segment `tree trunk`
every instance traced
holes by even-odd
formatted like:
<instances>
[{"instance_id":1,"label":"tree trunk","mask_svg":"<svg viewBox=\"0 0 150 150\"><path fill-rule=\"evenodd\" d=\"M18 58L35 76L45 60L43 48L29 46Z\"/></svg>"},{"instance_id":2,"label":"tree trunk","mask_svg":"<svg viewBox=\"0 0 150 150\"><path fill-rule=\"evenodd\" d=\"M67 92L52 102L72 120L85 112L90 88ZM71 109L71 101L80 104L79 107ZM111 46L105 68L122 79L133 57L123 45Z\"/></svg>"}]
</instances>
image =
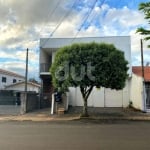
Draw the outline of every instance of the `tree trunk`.
<instances>
[{"instance_id":1,"label":"tree trunk","mask_svg":"<svg viewBox=\"0 0 150 150\"><path fill-rule=\"evenodd\" d=\"M88 108L87 101L90 94L93 88L93 86L89 87L90 88L80 86L80 89L82 96L84 104L83 109L81 116L82 117L88 117L89 116L88 113Z\"/></svg>"},{"instance_id":2,"label":"tree trunk","mask_svg":"<svg viewBox=\"0 0 150 150\"><path fill-rule=\"evenodd\" d=\"M82 113L81 117L88 117L88 115L89 117L88 112L87 99L83 98L84 104Z\"/></svg>"}]
</instances>

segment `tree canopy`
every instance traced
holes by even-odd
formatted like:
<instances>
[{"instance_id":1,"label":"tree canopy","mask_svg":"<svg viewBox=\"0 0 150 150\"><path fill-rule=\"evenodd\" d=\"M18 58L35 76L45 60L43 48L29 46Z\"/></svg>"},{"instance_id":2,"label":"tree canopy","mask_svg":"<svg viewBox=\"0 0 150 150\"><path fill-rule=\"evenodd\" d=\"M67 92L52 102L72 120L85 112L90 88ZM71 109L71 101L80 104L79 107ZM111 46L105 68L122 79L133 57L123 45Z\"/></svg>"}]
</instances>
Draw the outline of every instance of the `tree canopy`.
<instances>
[{"instance_id":1,"label":"tree canopy","mask_svg":"<svg viewBox=\"0 0 150 150\"><path fill-rule=\"evenodd\" d=\"M56 54L55 59L50 70L52 77L54 87L59 88L64 91L68 89L68 87L80 87L80 89L83 99L84 103L83 112L83 116L87 116L88 115L87 110L87 100L94 86L99 87L104 87L118 90L124 88L125 84L125 82L128 76L127 72L128 68L127 66L128 62L125 60L124 56L124 52L121 51L117 49L114 45L110 44L102 43L97 43L91 42L93 43L78 43L68 46L63 47L58 50Z\"/></svg>"},{"instance_id":2,"label":"tree canopy","mask_svg":"<svg viewBox=\"0 0 150 150\"><path fill-rule=\"evenodd\" d=\"M145 16L145 19L148 20L148 24L150 25L150 2L145 2L147 3L140 3L139 6L139 10L143 12ZM150 40L150 30L148 29L146 29L142 27L141 27L137 29L137 32L141 34L141 35L145 35L147 37L143 38L146 40ZM150 48L150 45L147 46Z\"/></svg>"}]
</instances>

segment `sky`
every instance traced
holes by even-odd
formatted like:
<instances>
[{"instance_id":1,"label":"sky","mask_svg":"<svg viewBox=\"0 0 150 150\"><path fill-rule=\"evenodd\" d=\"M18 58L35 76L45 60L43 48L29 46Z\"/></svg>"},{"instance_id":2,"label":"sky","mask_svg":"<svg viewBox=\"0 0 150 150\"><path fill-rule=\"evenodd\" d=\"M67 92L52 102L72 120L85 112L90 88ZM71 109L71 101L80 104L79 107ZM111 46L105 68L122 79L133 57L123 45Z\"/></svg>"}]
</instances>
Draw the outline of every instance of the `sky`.
<instances>
[{"instance_id":1,"label":"sky","mask_svg":"<svg viewBox=\"0 0 150 150\"><path fill-rule=\"evenodd\" d=\"M140 48L140 39L144 37L136 33L136 29L139 27L149 28L147 20L144 19L144 14L138 10L139 3L143 2L147 2L150 0L82 0L29 0L31 1L23 0L0 0L0 64L0 68L8 70L13 71L22 75L25 75L25 69L26 49L29 48L29 78L33 78L38 79L39 73L39 38L68 37L76 37L118 36L131 36L131 43L132 65L141 65ZM149 61L150 51L147 47L148 42L144 41L144 65Z\"/></svg>"}]
</instances>

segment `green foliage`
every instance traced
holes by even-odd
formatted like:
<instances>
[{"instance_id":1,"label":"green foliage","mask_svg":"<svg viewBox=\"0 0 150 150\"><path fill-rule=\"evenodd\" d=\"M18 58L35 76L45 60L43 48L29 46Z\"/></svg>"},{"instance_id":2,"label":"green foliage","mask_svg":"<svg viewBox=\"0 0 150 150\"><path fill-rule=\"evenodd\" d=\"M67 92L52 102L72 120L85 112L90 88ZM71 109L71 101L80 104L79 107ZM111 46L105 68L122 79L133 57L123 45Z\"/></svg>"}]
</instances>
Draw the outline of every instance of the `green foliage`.
<instances>
[{"instance_id":1,"label":"green foliage","mask_svg":"<svg viewBox=\"0 0 150 150\"><path fill-rule=\"evenodd\" d=\"M32 82L38 84L38 81L35 79L34 78L30 78L29 81L30 82Z\"/></svg>"},{"instance_id":2,"label":"green foliage","mask_svg":"<svg viewBox=\"0 0 150 150\"><path fill-rule=\"evenodd\" d=\"M145 20L146 18L148 20L148 24L150 24L150 2L145 2L147 3L140 3L139 6L139 10L143 12L145 16ZM137 29L137 32L141 34L141 35L145 35L147 36L143 39L148 40L150 40L150 30L146 29L145 29L142 27L141 27ZM150 48L150 45L147 46Z\"/></svg>"},{"instance_id":3,"label":"green foliage","mask_svg":"<svg viewBox=\"0 0 150 150\"><path fill-rule=\"evenodd\" d=\"M128 69L127 64L128 64L124 57L124 53L114 47L114 45L110 44L101 43L101 44L96 43L92 42L94 43L87 43L75 44L61 48L57 51L55 58L55 60L51 67L50 71L52 75L53 83L55 87L60 87L64 90L67 90L69 86L70 87L75 87L79 86L86 87L94 86L99 87L104 87L118 90L123 88L125 85L125 81L128 77L127 72ZM60 68L61 67L63 68L66 64L69 66L69 70L67 78L64 79L66 80L61 81L56 77L56 73ZM85 66L86 74L82 76L82 80L74 80L72 76L76 76L81 75L81 65ZM92 76L96 78L94 80L89 78L88 73L89 69L87 66L88 63L92 64L90 65L95 68L91 72ZM71 66L75 67L75 73L71 72ZM62 77L65 73L63 71L58 73L62 75Z\"/></svg>"},{"instance_id":4,"label":"green foliage","mask_svg":"<svg viewBox=\"0 0 150 150\"><path fill-rule=\"evenodd\" d=\"M82 116L86 117L88 116L87 105L87 100L89 96L92 91L94 86L98 87L104 87L118 90L123 88L125 86L125 82L128 76L127 72L128 68L127 66L128 62L126 61L124 57L124 53L114 47L115 46L111 44L101 43L96 43L92 42L94 43L78 43L68 46L63 47L58 50L56 54L54 62L50 70L52 77L54 87L57 88L61 89L62 93L68 90L68 87L75 87L79 86L83 98L84 104L83 109Z\"/></svg>"}]
</instances>

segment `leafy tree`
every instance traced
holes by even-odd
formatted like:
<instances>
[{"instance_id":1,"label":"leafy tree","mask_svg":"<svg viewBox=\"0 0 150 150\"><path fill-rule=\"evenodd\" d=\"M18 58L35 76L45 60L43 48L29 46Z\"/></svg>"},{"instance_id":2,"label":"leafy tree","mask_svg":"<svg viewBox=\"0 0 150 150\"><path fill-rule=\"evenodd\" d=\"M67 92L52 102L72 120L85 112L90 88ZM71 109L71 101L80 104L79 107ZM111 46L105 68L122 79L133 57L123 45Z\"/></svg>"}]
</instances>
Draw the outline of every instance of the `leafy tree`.
<instances>
[{"instance_id":1,"label":"leafy tree","mask_svg":"<svg viewBox=\"0 0 150 150\"><path fill-rule=\"evenodd\" d=\"M35 78L31 78L30 77L29 82L32 82L38 84L38 82Z\"/></svg>"},{"instance_id":2,"label":"leafy tree","mask_svg":"<svg viewBox=\"0 0 150 150\"><path fill-rule=\"evenodd\" d=\"M139 10L143 12L145 16L145 20L146 18L148 20L148 24L150 24L150 2L145 2L147 3L140 3L139 6ZM137 29L137 32L141 34L141 35L145 35L147 36L143 39L148 40L150 40L150 30L149 29L145 29L142 27L141 27ZM147 46L150 48L150 45Z\"/></svg>"},{"instance_id":3,"label":"leafy tree","mask_svg":"<svg viewBox=\"0 0 150 150\"><path fill-rule=\"evenodd\" d=\"M59 88L62 92L68 90L68 87L80 87L80 89L82 96L84 104L83 109L82 116L88 116L87 103L88 98L93 89L94 86L99 87L104 87L118 90L123 88L125 86L125 82L128 76L127 72L128 68L127 66L128 62L125 60L123 52L115 48L114 45L110 44L102 43L97 43L91 42L93 43L82 43L78 44L78 43L68 46L63 47L58 50L56 54L54 62L50 70L52 76L53 84L55 88Z\"/></svg>"}]
</instances>

